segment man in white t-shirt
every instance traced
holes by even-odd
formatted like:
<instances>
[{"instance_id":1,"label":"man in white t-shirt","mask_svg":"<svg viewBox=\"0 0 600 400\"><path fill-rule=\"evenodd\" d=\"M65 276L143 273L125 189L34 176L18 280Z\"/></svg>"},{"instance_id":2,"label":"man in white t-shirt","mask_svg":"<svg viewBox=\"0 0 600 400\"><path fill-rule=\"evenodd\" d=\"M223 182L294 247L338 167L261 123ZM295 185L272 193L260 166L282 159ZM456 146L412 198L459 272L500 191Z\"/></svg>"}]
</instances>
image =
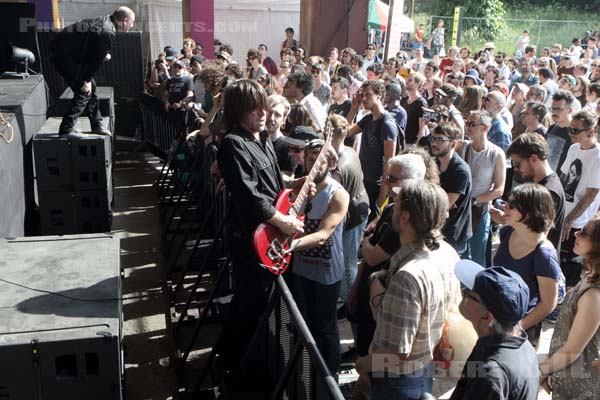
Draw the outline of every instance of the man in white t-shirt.
<instances>
[{"instance_id":1,"label":"man in white t-shirt","mask_svg":"<svg viewBox=\"0 0 600 400\"><path fill-rule=\"evenodd\" d=\"M565 160L561 168L561 179L565 192L565 219L563 227L561 253L561 264L568 286L573 286L579 281L581 266L577 269L577 264L569 261L576 257L572 253L574 242L574 232L581 229L596 213L600 205L600 173L600 147L596 138L595 129L598 117L594 113L584 110L573 115L570 125L569 136L573 144L569 149Z\"/></svg>"},{"instance_id":2,"label":"man in white t-shirt","mask_svg":"<svg viewBox=\"0 0 600 400\"><path fill-rule=\"evenodd\" d=\"M522 55L525 51L525 49L529 44L529 34L528 30L524 30L522 34L516 39L517 50L520 51Z\"/></svg>"},{"instance_id":3,"label":"man in white t-shirt","mask_svg":"<svg viewBox=\"0 0 600 400\"><path fill-rule=\"evenodd\" d=\"M411 60L407 63L407 67L413 71L423 74L425 73L425 67L429 60L423 58L423 47L418 47L413 50L415 58Z\"/></svg>"}]
</instances>

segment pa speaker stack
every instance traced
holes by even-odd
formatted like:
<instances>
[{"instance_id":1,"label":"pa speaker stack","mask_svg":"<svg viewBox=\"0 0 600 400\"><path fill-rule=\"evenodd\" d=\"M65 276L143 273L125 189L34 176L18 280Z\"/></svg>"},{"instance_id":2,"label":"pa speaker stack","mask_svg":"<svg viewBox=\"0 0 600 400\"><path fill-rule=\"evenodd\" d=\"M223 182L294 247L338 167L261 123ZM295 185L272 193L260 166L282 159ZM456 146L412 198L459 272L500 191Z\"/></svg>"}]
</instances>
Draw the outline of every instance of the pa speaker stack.
<instances>
[{"instance_id":1,"label":"pa speaker stack","mask_svg":"<svg viewBox=\"0 0 600 400\"><path fill-rule=\"evenodd\" d=\"M75 130L83 133L74 133L60 136L57 134L62 118L49 118L38 134L33 138L41 234L46 235L57 235L106 232L111 230L113 192L112 171L112 145L110 136L87 133L91 131L88 118L79 118ZM103 126L109 126L111 117L103 117Z\"/></svg>"}]
</instances>

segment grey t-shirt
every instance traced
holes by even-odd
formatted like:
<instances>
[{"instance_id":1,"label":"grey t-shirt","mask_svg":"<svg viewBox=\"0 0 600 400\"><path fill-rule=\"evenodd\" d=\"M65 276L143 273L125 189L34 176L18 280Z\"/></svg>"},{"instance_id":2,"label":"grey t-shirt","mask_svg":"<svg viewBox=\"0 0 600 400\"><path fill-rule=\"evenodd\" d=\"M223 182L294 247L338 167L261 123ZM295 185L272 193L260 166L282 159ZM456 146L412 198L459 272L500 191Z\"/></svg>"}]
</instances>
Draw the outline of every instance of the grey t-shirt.
<instances>
[{"instance_id":1,"label":"grey t-shirt","mask_svg":"<svg viewBox=\"0 0 600 400\"><path fill-rule=\"evenodd\" d=\"M504 157L504 153L502 149L489 141L483 150L478 152L473 149L471 141L466 141L459 155L465 160L471 169L472 187L472 197L473 199L487 192L492 188L495 168L496 164L500 158ZM489 209L489 204L486 204L485 209Z\"/></svg>"},{"instance_id":2,"label":"grey t-shirt","mask_svg":"<svg viewBox=\"0 0 600 400\"><path fill-rule=\"evenodd\" d=\"M349 194L350 200L347 217L345 223L344 229L347 230L359 225L369 215L369 199L363 183L361 165L358 155L352 148L345 146L340 150L336 171L341 176L341 183L344 188Z\"/></svg>"}]
</instances>

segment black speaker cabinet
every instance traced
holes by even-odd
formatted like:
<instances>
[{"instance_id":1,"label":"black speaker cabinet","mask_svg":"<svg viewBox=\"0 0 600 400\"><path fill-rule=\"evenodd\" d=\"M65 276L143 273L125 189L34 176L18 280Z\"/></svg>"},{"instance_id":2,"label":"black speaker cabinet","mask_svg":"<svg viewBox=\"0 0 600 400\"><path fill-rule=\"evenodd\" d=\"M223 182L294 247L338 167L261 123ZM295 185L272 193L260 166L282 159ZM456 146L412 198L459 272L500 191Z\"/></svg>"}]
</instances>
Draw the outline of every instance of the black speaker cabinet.
<instances>
[{"instance_id":1,"label":"black speaker cabinet","mask_svg":"<svg viewBox=\"0 0 600 400\"><path fill-rule=\"evenodd\" d=\"M0 361L0 399L15 400L83 400L121 400L123 396L122 315L119 249L119 239L112 235L92 235L52 236L12 239L0 239L0 276L13 284L2 282L0 293ZM35 291L24 286L58 294L63 296Z\"/></svg>"}]
</instances>

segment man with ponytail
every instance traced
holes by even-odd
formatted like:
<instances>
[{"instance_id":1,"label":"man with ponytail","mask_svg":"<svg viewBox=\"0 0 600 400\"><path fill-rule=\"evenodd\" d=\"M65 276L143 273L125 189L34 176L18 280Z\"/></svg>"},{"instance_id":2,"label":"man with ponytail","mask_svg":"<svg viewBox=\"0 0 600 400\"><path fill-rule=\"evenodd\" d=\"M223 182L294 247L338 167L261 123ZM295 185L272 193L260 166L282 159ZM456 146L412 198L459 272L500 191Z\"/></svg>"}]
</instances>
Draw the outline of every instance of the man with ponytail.
<instances>
[{"instance_id":1,"label":"man with ponytail","mask_svg":"<svg viewBox=\"0 0 600 400\"><path fill-rule=\"evenodd\" d=\"M371 276L371 304L378 323L368 355L359 359L355 365L361 379L370 384L370 398L376 399L399 398L418 398L423 394L431 391L432 381L433 349L442 336L442 328L447 317L449 305L456 303L459 295L459 283L453 273L454 267L459 258L455 250L447 243L443 241L441 232L448 215L448 196L439 186L425 181L409 180L400 187L392 189L395 195L392 226L399 235L401 248L391 259L389 270L376 273Z\"/></svg>"}]
</instances>

